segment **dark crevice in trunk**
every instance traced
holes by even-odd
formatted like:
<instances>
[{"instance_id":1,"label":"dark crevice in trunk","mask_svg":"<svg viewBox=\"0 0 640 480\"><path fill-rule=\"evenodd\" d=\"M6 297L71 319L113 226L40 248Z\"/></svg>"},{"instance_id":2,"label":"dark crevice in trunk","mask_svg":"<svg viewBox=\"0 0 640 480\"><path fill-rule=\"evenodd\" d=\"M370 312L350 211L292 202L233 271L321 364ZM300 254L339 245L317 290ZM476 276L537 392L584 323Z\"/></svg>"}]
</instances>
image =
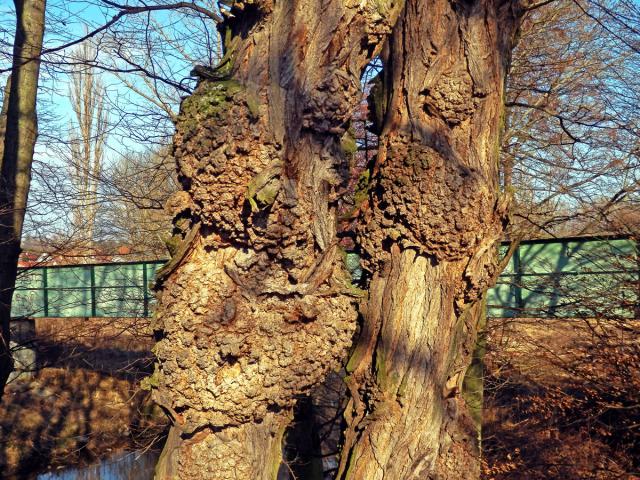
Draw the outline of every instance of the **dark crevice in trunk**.
<instances>
[{"instance_id":1,"label":"dark crevice in trunk","mask_svg":"<svg viewBox=\"0 0 640 480\"><path fill-rule=\"evenodd\" d=\"M311 397L305 397L299 400L294 410L294 418L284 437L284 446L283 462L287 464L288 468L293 475L292 479L323 480L323 466L321 456L320 444L316 424L316 414Z\"/></svg>"}]
</instances>

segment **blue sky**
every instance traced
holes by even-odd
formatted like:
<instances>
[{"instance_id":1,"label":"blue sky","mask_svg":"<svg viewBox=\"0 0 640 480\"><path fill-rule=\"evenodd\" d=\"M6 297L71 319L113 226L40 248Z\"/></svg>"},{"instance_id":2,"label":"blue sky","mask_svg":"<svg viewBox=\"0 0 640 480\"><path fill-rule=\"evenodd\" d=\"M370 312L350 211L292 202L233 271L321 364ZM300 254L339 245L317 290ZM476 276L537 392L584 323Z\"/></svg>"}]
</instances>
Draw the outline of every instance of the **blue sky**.
<instances>
[{"instance_id":1,"label":"blue sky","mask_svg":"<svg viewBox=\"0 0 640 480\"><path fill-rule=\"evenodd\" d=\"M215 63L219 45L212 20L205 21L187 12L170 11L144 15L127 16L106 33L100 34L92 39L98 50L97 63L110 69L131 68L123 59L114 59L115 50L131 62L152 70L176 83L183 81L186 86L193 85L187 78L194 63ZM65 158L69 155L68 140L69 128L74 116L69 99L70 69L69 64L74 47L44 57L41 72L38 107L40 134L36 151L31 199L32 224L62 225L68 213L60 210L56 196L65 188ZM133 73L117 73L96 69L106 89L106 106L110 121L106 152L106 165L113 165L125 156L155 148L170 141L173 127L168 114L149 98L177 114L180 98L186 93L159 82L150 82L141 75ZM98 0L47 0L47 26L45 36L45 49L65 44L100 26L113 17L116 11ZM0 71L10 68L15 16L11 0L0 0ZM0 74L3 86L7 76L6 72ZM150 58L147 48L150 44L153 50Z\"/></svg>"},{"instance_id":2,"label":"blue sky","mask_svg":"<svg viewBox=\"0 0 640 480\"><path fill-rule=\"evenodd\" d=\"M120 42L119 48L131 61L150 69L155 69L159 75L178 83L187 77L194 63L210 63L215 61L217 43L212 22L207 25L182 12L155 12L152 17L145 14L126 17L110 30L117 35L99 34L93 40L97 45L99 56L96 63L108 66L131 69L123 60L113 60L114 42ZM155 98L160 94L165 104L176 113L182 92L161 83L149 84L138 75L130 73L115 74L104 71L99 73L106 88L112 117L110 149L113 156L121 155L129 150L140 151L148 147L147 143L161 142L171 130L171 126L162 119L157 107L149 103L148 98ZM57 136L62 138L73 113L68 100L69 82L69 56L74 48L44 56L39 93L41 117L47 121L42 125L43 141L51 142ZM80 37L87 31L101 26L117 12L99 1L79 1L49 0L47 8L47 27L45 37L45 49L61 45ZM10 61L8 44L11 40L14 20L12 1L0 0L0 33L4 42L0 50L0 71L9 67ZM147 37L156 49L152 65L142 46L132 46L131 40L143 41L142 32L148 25L153 29ZM209 34L209 45L202 44L204 30ZM154 118L150 123L135 117L139 115ZM139 90L135 93L126 83ZM0 74L0 80L4 80L6 74Z\"/></svg>"}]
</instances>

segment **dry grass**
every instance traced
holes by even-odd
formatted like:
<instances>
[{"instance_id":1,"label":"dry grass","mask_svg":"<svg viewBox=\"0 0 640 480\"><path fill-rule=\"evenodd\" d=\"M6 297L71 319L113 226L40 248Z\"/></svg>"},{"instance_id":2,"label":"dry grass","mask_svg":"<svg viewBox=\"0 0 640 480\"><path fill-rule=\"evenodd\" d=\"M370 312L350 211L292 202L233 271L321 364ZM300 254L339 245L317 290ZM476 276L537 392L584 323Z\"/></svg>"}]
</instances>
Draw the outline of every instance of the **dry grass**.
<instances>
[{"instance_id":1,"label":"dry grass","mask_svg":"<svg viewBox=\"0 0 640 480\"><path fill-rule=\"evenodd\" d=\"M638 321L592 320L538 320L494 320L489 335L486 369L484 425L485 478L498 480L543 479L581 480L638 479L640 467L640 364L639 325Z\"/></svg>"},{"instance_id":2,"label":"dry grass","mask_svg":"<svg viewBox=\"0 0 640 480\"><path fill-rule=\"evenodd\" d=\"M38 366L32 379L22 379L11 384L0 408L0 472L7 476L40 470L61 465L75 465L93 461L121 450L148 449L162 438L166 425L164 417L150 399L148 392L139 389L139 380L150 371L151 363L149 335L133 334L132 320L106 325L104 321L62 319L57 323L39 325L35 341L38 351Z\"/></svg>"}]
</instances>

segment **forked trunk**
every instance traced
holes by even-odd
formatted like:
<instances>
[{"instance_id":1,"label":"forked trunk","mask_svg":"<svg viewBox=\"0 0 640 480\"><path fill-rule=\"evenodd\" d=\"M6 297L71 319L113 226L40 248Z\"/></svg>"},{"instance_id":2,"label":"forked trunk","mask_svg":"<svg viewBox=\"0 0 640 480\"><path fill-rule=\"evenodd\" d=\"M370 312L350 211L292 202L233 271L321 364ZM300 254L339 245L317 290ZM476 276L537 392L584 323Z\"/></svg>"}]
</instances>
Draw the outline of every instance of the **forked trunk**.
<instances>
[{"instance_id":1,"label":"forked trunk","mask_svg":"<svg viewBox=\"0 0 640 480\"><path fill-rule=\"evenodd\" d=\"M176 244L173 258L159 275L161 288L156 325L159 340L155 348L159 365L150 381L156 399L172 417L174 426L156 473L157 479L273 479L280 465L282 436L296 400L344 359L357 323L354 299L357 294L345 270L336 235L336 208L349 180L350 151L341 142L358 101L360 73L390 31L401 8L369 2L302 0L294 2L235 2L225 23L225 56L217 69L196 69L203 78L194 95L183 102L174 142L180 179L185 189L169 203L175 215Z\"/></svg>"},{"instance_id":2,"label":"forked trunk","mask_svg":"<svg viewBox=\"0 0 640 480\"><path fill-rule=\"evenodd\" d=\"M280 465L282 437L296 400L342 361L355 329L354 289L343 266L336 231L336 205L347 189L352 148L346 130L358 100L360 73L396 24L387 52L382 94L381 146L360 241L367 267L373 274L360 342L349 364L350 401L341 476L348 479L473 478L478 474L477 430L460 393L482 313L481 297L496 273L496 247L505 222L508 200L498 190L498 150L505 74L517 19L510 3L409 0L396 26L402 6L396 3L301 0L294 2L235 3L225 23L225 57L216 69L198 69L203 80L193 96L183 102L174 143L180 178L185 189L172 200L176 238L174 257L159 275L161 288L156 326L158 367L150 380L156 398L175 422L157 470L158 479L273 479Z\"/></svg>"},{"instance_id":3,"label":"forked trunk","mask_svg":"<svg viewBox=\"0 0 640 480\"><path fill-rule=\"evenodd\" d=\"M492 1L408 0L391 40L385 63L383 88L376 92L383 117L379 152L366 222L360 229L360 240L368 267L373 272L368 301L363 310L365 323L361 337L349 363L347 383L353 395L346 413L348 422L341 468L342 479L471 479L479 477L478 429L462 394L464 377L470 362L483 312L482 296L496 274L497 248L506 220L508 196L499 192L498 160L505 75L518 19L510 2Z\"/></svg>"}]
</instances>

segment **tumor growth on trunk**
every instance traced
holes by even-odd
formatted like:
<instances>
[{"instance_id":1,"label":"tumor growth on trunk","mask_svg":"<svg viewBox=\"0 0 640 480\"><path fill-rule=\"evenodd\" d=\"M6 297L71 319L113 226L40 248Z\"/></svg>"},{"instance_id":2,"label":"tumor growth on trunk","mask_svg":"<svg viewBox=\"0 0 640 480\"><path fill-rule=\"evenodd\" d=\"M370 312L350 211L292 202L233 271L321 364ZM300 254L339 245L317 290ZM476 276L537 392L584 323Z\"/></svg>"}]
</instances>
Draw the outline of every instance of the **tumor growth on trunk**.
<instances>
[{"instance_id":1,"label":"tumor growth on trunk","mask_svg":"<svg viewBox=\"0 0 640 480\"><path fill-rule=\"evenodd\" d=\"M352 479L397 478L474 478L478 470L477 434L461 392L482 311L481 298L496 272L496 247L505 222L508 197L498 191L497 161L504 79L519 15L516 3L495 1L459 2L415 0L386 2L302 1L292 4L266 1L232 4L220 28L226 53L218 68L200 71L202 78L194 94L183 101L173 144L182 190L169 202L174 214L173 258L158 276L159 305L155 320L157 367L148 383L174 423L157 470L157 478L274 479L281 468L283 438L298 401L351 358L345 382L349 392L339 477ZM353 153L352 114L361 101L360 75L376 55L384 60L374 108L381 145L354 194L350 176ZM357 226L357 246L371 281L366 292L352 284L338 224L345 221L343 199L356 196L350 216Z\"/></svg>"}]
</instances>

